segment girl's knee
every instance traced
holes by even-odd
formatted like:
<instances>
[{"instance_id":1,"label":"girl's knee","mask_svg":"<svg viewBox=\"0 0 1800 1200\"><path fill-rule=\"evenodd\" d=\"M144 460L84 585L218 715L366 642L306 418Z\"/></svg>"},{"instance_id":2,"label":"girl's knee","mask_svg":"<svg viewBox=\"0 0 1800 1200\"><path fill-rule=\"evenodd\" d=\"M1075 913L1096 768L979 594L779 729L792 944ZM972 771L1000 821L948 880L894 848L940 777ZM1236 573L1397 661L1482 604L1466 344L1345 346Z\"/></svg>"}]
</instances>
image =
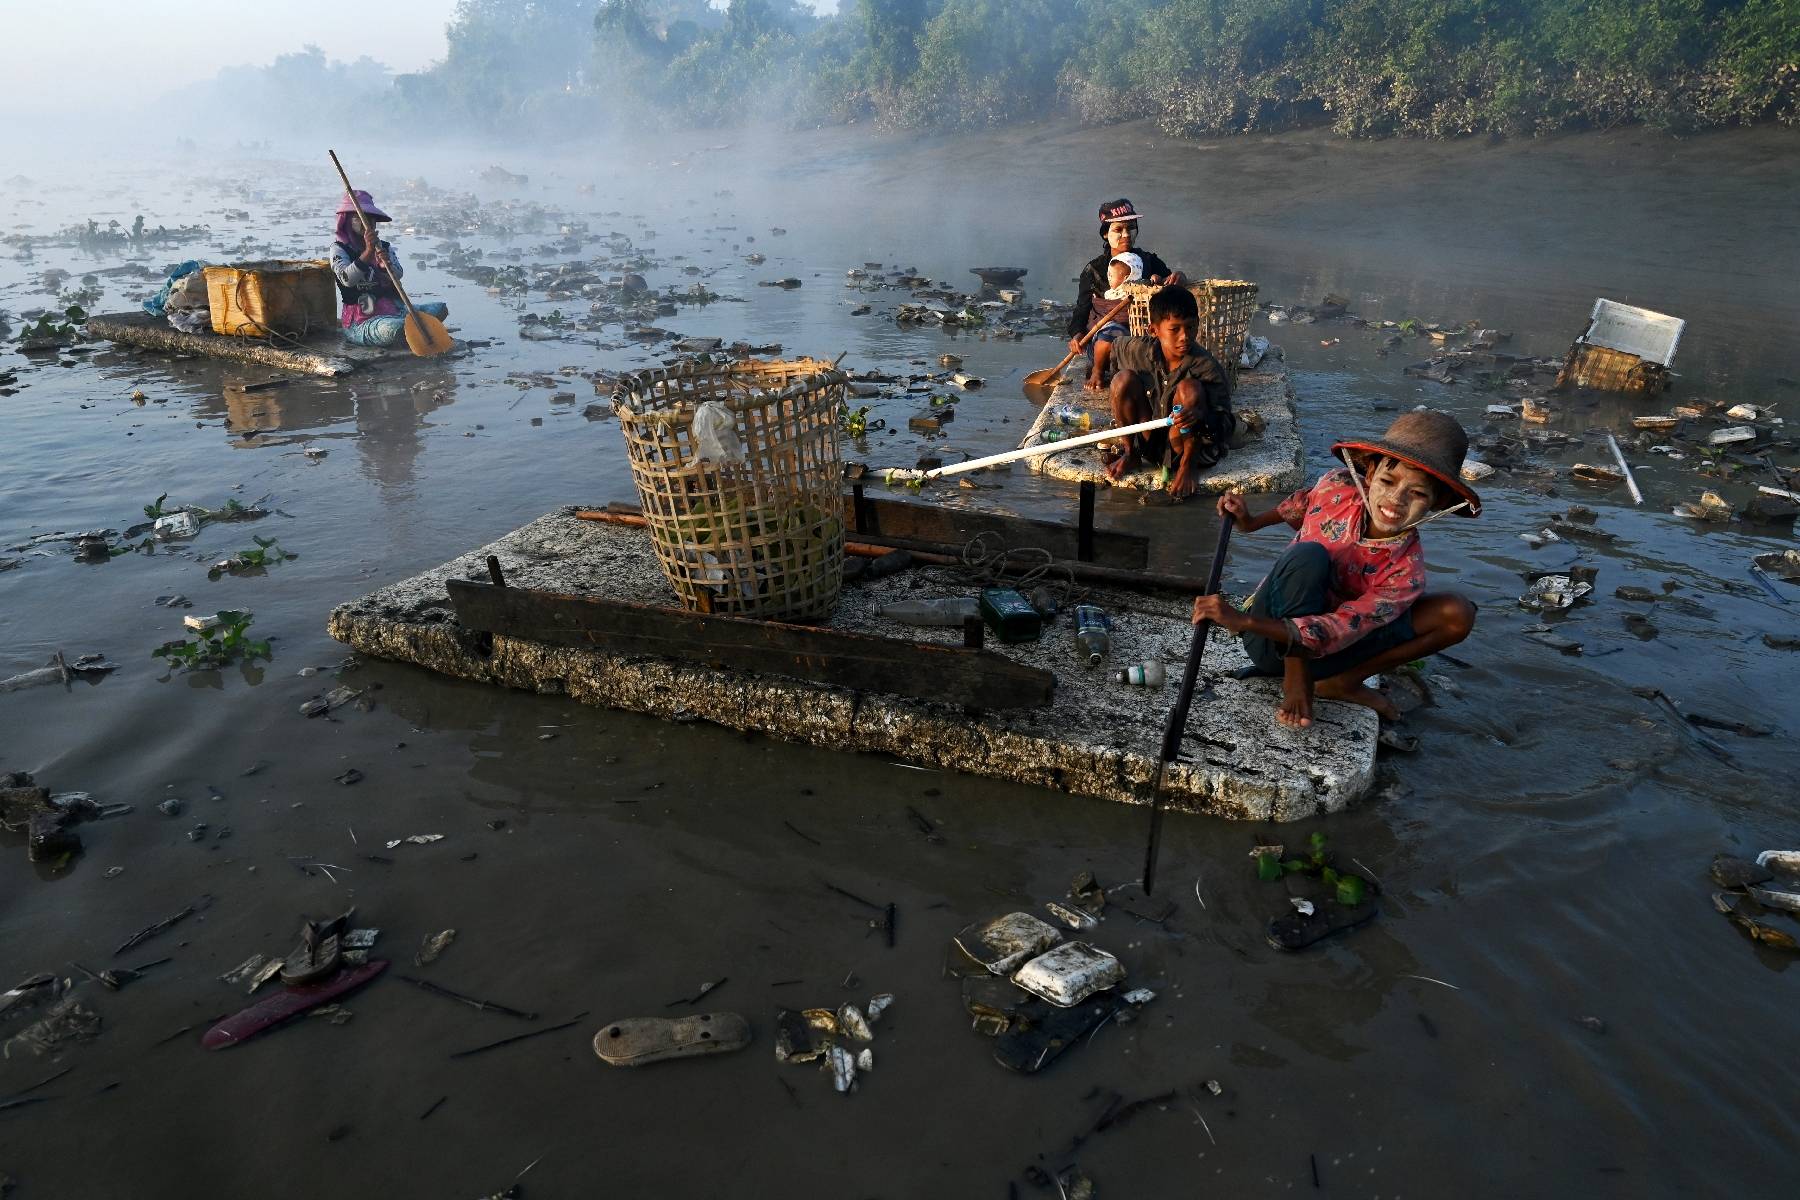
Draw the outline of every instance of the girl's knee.
<instances>
[{"instance_id":1,"label":"girl's knee","mask_svg":"<svg viewBox=\"0 0 1800 1200\"><path fill-rule=\"evenodd\" d=\"M1420 624L1419 617L1426 617L1431 632L1444 639L1447 646L1466 640L1473 630L1478 612L1477 606L1461 594L1441 593L1423 597L1415 607L1415 628Z\"/></svg>"}]
</instances>

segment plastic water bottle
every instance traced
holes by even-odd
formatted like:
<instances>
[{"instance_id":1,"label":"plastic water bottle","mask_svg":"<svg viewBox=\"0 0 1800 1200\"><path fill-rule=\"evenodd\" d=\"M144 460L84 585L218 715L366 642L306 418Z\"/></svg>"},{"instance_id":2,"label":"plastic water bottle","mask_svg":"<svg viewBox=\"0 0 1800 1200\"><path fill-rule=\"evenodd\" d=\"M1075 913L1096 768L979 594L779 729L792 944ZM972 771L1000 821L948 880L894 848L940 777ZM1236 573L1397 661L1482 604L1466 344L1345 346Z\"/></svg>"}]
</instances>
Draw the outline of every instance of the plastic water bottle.
<instances>
[{"instance_id":1,"label":"plastic water bottle","mask_svg":"<svg viewBox=\"0 0 1800 1200\"><path fill-rule=\"evenodd\" d=\"M951 598L914 599L881 606L879 615L906 625L925 626L960 627L966 618L980 616L978 601L973 597L949 597Z\"/></svg>"},{"instance_id":2,"label":"plastic water bottle","mask_svg":"<svg viewBox=\"0 0 1800 1200\"><path fill-rule=\"evenodd\" d=\"M1113 677L1115 682L1134 686L1161 687L1166 683L1166 669L1161 661L1148 661L1115 671Z\"/></svg>"},{"instance_id":3,"label":"plastic water bottle","mask_svg":"<svg viewBox=\"0 0 1800 1200\"><path fill-rule=\"evenodd\" d=\"M1065 404L1054 407L1050 418L1061 426L1085 432L1091 429L1094 415L1088 410L1075 405Z\"/></svg>"},{"instance_id":4,"label":"plastic water bottle","mask_svg":"<svg viewBox=\"0 0 1800 1200\"><path fill-rule=\"evenodd\" d=\"M1087 665L1098 666L1110 651L1110 619L1103 609L1092 605L1078 605L1075 610L1076 639L1078 654L1086 659Z\"/></svg>"}]
</instances>

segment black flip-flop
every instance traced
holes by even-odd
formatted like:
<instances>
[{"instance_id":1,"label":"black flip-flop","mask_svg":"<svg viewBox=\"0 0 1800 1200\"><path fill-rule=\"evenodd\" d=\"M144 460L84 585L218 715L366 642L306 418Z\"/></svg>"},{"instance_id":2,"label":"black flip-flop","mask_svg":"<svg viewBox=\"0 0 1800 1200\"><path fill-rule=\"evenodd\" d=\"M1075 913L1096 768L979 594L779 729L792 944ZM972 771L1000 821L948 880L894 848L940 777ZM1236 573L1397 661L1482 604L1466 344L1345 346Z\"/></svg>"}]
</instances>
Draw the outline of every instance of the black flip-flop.
<instances>
[{"instance_id":1,"label":"black flip-flop","mask_svg":"<svg viewBox=\"0 0 1800 1200\"><path fill-rule=\"evenodd\" d=\"M1287 951L1300 950L1336 933L1367 923L1379 913L1379 904L1372 895L1358 905L1350 906L1331 900L1315 902L1313 913L1307 914L1296 910L1272 919L1267 927L1267 940L1275 949Z\"/></svg>"}]
</instances>

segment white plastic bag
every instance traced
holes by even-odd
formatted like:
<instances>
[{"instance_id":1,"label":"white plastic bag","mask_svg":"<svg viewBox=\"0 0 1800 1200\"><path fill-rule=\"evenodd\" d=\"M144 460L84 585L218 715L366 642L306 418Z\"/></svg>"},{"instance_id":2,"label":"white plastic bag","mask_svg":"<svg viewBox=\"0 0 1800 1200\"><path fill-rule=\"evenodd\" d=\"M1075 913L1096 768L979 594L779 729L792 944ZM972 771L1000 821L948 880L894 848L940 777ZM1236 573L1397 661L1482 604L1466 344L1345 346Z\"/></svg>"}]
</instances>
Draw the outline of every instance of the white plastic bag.
<instances>
[{"instance_id":1,"label":"white plastic bag","mask_svg":"<svg viewBox=\"0 0 1800 1200\"><path fill-rule=\"evenodd\" d=\"M720 401L706 401L696 407L691 429L699 460L722 464L742 464L746 457L745 448L736 431L734 417L728 406Z\"/></svg>"}]
</instances>

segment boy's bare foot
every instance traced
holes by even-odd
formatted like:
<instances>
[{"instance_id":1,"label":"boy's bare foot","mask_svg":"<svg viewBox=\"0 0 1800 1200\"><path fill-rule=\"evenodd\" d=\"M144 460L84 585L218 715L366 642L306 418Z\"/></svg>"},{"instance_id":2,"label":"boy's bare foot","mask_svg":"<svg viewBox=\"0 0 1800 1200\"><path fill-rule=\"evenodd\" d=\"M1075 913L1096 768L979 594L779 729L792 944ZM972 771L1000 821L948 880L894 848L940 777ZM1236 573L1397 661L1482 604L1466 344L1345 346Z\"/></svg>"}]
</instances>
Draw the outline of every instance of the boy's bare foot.
<instances>
[{"instance_id":1,"label":"boy's bare foot","mask_svg":"<svg viewBox=\"0 0 1800 1200\"><path fill-rule=\"evenodd\" d=\"M1174 498L1185 499L1195 494L1198 489L1198 473L1184 463L1174 473L1167 486L1167 490Z\"/></svg>"},{"instance_id":2,"label":"boy's bare foot","mask_svg":"<svg viewBox=\"0 0 1800 1200\"><path fill-rule=\"evenodd\" d=\"M1104 391L1105 389L1102 379L1098 374L1090 374L1085 381L1085 387L1087 391L1096 393Z\"/></svg>"},{"instance_id":3,"label":"boy's bare foot","mask_svg":"<svg viewBox=\"0 0 1800 1200\"><path fill-rule=\"evenodd\" d=\"M1380 692L1363 684L1361 680L1346 674L1318 682L1315 686L1315 694L1319 697L1363 706L1374 710L1381 719L1392 722L1399 719L1401 714L1394 702Z\"/></svg>"},{"instance_id":4,"label":"boy's bare foot","mask_svg":"<svg viewBox=\"0 0 1800 1200\"><path fill-rule=\"evenodd\" d=\"M1276 721L1291 728L1306 728L1312 723L1313 688L1307 662L1298 656L1291 656L1284 661L1283 700L1275 715Z\"/></svg>"},{"instance_id":5,"label":"boy's bare foot","mask_svg":"<svg viewBox=\"0 0 1800 1200\"><path fill-rule=\"evenodd\" d=\"M1138 456L1133 452L1126 451L1105 464L1105 471L1109 478L1115 481L1121 480L1139 468Z\"/></svg>"}]
</instances>

